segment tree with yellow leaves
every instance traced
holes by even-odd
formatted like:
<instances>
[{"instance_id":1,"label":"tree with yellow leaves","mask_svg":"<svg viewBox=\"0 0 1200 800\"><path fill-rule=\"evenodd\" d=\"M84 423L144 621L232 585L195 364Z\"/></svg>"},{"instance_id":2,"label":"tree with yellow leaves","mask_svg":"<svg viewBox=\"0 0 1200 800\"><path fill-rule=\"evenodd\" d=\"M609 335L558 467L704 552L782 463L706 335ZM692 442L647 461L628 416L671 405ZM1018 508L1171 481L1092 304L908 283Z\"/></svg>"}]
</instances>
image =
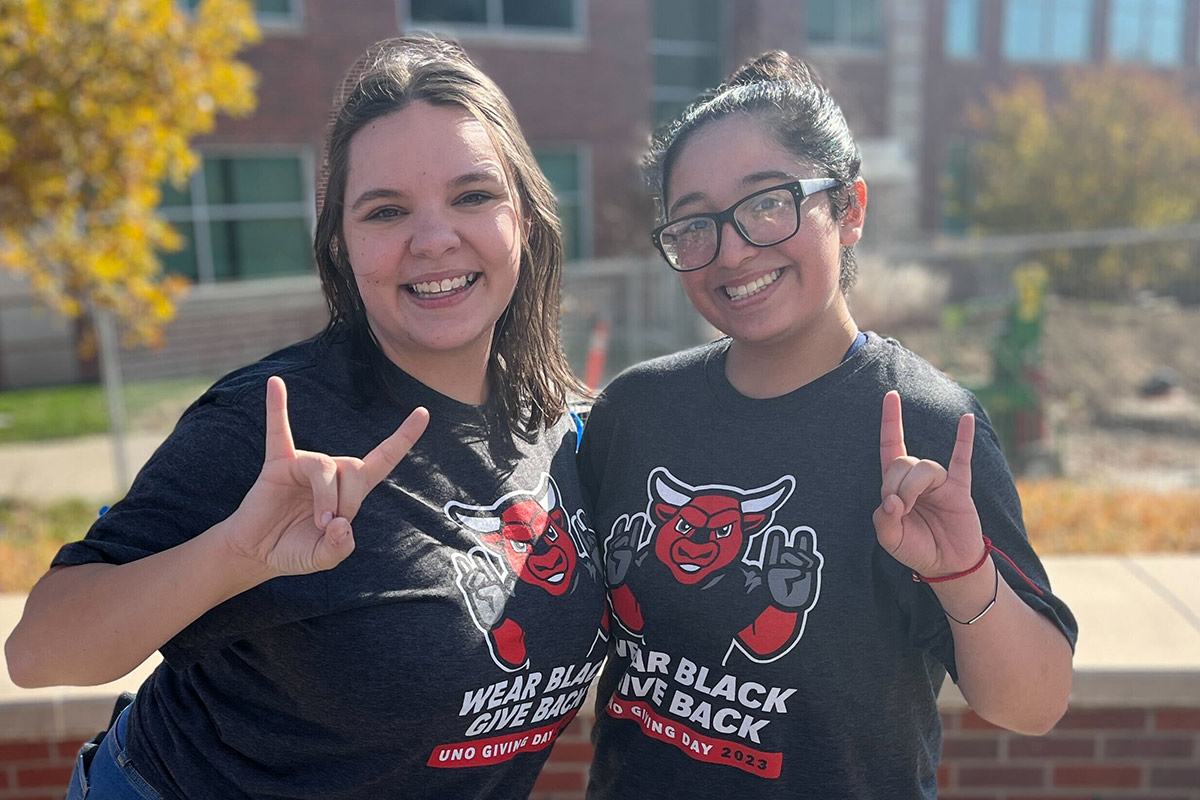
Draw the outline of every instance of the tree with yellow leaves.
<instances>
[{"instance_id":1,"label":"tree with yellow leaves","mask_svg":"<svg viewBox=\"0 0 1200 800\"><path fill-rule=\"evenodd\" d=\"M0 219L0 265L28 277L38 296L69 317L94 308L112 312L123 324L132 342L155 343L187 282L178 277L163 276L157 252L179 249L180 237L156 212L165 179L181 186L200 161L188 142L213 128L216 114L244 115L253 110L255 75L234 56L260 36L247 0L205 0L191 13L175 0L0 0Z\"/></svg>"},{"instance_id":2,"label":"tree with yellow leaves","mask_svg":"<svg viewBox=\"0 0 1200 800\"><path fill-rule=\"evenodd\" d=\"M1200 120L1195 97L1189 95L1179 80L1142 68L1114 65L1065 72L1062 94L1052 99L1037 80L1021 80L1007 90L991 92L982 106L972 110L971 122L980 137L971 150L971 182L975 190L966 211L975 232L996 234L1107 229L1154 229L1196 222L1200 211ZM1146 243L1060 250L1038 255L1049 270L1052 287L1061 294L1118 299L1142 289L1168 290L1186 278L1200 283L1193 261L1196 243L1149 237Z\"/></svg>"}]
</instances>

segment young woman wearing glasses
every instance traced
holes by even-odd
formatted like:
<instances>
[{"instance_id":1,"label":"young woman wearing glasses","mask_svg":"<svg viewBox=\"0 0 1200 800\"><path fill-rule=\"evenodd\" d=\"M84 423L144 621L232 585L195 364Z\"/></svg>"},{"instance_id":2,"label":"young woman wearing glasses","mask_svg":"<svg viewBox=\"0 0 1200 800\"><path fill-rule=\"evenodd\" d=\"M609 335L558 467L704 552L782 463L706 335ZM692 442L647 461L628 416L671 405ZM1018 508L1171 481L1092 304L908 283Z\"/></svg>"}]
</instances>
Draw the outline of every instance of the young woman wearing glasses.
<instances>
[{"instance_id":1,"label":"young woman wearing glasses","mask_svg":"<svg viewBox=\"0 0 1200 800\"><path fill-rule=\"evenodd\" d=\"M753 60L691 106L658 138L646 164L665 221L652 237L699 312L726 336L719 341L633 368L610 385L591 413L580 454L581 474L594 502L593 524L602 543L613 615L613 646L600 685L590 797L935 797L941 730L935 697L947 672L982 718L1019 732L1044 733L1063 715L1069 693L1075 621L1056 596L1026 538L1014 485L987 419L972 396L898 343L858 329L846 304L868 200L857 150L839 108L804 65L777 51Z\"/></svg>"}]
</instances>

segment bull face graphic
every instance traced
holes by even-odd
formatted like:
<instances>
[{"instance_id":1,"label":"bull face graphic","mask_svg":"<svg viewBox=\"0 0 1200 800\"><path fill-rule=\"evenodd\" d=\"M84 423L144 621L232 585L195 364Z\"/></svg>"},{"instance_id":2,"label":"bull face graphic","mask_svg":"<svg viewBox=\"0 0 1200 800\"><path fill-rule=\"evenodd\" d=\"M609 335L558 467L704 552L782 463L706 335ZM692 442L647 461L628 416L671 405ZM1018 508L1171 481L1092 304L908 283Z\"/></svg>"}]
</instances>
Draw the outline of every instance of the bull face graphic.
<instances>
[{"instance_id":1,"label":"bull face graphic","mask_svg":"<svg viewBox=\"0 0 1200 800\"><path fill-rule=\"evenodd\" d=\"M654 547L657 558L668 567L677 581L684 584L695 584L726 567L741 556L748 537L768 524L791 493L794 484L780 482L746 493L735 493L727 488L693 487L679 481L663 468L652 472L649 480L650 496L649 515L657 528Z\"/></svg>"},{"instance_id":2,"label":"bull face graphic","mask_svg":"<svg viewBox=\"0 0 1200 800\"><path fill-rule=\"evenodd\" d=\"M477 534L481 543L502 556L520 580L540 587L552 595L558 596L568 592L577 561L576 549L567 531L568 524L566 515L559 503L557 488L548 475L543 490L533 493L512 493L492 507L469 506L456 503L447 504L446 512L455 521Z\"/></svg>"}]
</instances>

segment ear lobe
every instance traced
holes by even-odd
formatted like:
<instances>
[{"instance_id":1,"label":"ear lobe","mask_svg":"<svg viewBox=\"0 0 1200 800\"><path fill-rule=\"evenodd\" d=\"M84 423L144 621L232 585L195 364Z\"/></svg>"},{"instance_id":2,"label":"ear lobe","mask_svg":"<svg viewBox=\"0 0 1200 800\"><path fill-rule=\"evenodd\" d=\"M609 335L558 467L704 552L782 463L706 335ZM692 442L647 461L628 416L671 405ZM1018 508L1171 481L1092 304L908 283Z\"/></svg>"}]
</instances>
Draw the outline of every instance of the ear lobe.
<instances>
[{"instance_id":1,"label":"ear lobe","mask_svg":"<svg viewBox=\"0 0 1200 800\"><path fill-rule=\"evenodd\" d=\"M839 237L841 246L850 246L858 242L862 235L868 198L867 185L861 177L856 179L852 189L853 199L839 223Z\"/></svg>"}]
</instances>

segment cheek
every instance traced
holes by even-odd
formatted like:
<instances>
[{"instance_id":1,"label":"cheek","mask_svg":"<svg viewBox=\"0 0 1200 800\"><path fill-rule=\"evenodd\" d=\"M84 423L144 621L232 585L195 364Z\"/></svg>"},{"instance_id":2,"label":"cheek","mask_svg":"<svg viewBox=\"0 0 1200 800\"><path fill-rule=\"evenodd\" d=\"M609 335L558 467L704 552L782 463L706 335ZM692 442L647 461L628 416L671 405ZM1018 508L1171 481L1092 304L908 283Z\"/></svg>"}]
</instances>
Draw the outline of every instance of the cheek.
<instances>
[{"instance_id":1,"label":"cheek","mask_svg":"<svg viewBox=\"0 0 1200 800\"><path fill-rule=\"evenodd\" d=\"M704 269L699 271L679 274L681 285L694 306L699 307L709 302L709 292L703 275Z\"/></svg>"}]
</instances>

